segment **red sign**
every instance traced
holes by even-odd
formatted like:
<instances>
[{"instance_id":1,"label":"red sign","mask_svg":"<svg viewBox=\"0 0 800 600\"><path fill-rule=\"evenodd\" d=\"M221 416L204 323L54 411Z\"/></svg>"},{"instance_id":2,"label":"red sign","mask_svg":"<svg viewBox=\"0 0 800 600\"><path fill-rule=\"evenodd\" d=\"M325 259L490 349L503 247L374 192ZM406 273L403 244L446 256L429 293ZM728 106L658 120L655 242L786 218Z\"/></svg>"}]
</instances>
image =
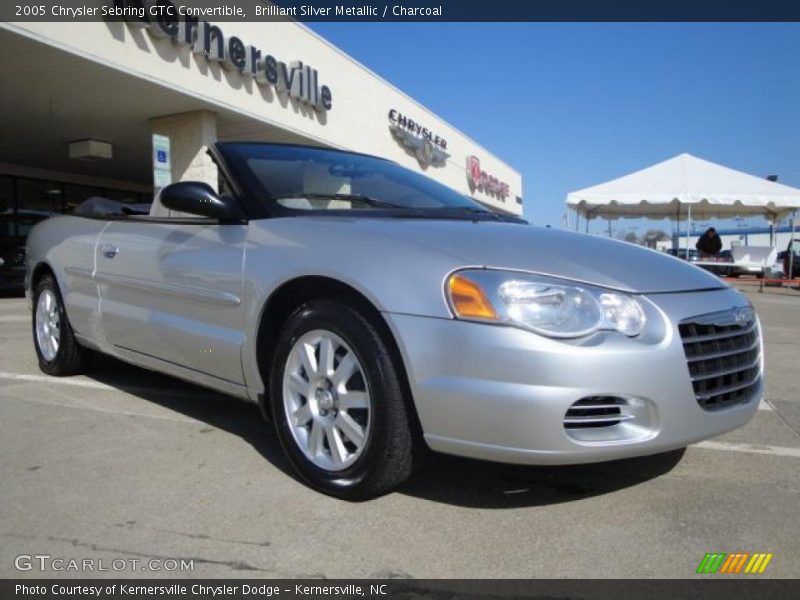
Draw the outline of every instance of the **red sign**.
<instances>
[{"instance_id":1,"label":"red sign","mask_svg":"<svg viewBox=\"0 0 800 600\"><path fill-rule=\"evenodd\" d=\"M472 190L479 190L485 193L504 198L509 195L510 191L508 184L499 180L497 177L489 174L481 169L479 157L474 156L468 156L467 161L467 173L468 181Z\"/></svg>"}]
</instances>

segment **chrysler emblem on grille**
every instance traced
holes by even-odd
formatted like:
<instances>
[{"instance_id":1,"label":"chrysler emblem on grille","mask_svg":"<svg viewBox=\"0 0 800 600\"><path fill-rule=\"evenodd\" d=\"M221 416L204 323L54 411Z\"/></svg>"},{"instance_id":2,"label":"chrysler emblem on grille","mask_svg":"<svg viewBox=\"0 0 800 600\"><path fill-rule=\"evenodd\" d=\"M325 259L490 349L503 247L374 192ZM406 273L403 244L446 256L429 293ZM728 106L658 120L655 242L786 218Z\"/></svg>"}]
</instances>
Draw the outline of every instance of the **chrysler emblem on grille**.
<instances>
[{"instance_id":1,"label":"chrysler emblem on grille","mask_svg":"<svg viewBox=\"0 0 800 600\"><path fill-rule=\"evenodd\" d=\"M704 325L714 325L724 327L737 326L743 328L748 328L755 322L755 316L752 307L737 307L723 311L692 318L692 322Z\"/></svg>"},{"instance_id":2,"label":"chrysler emblem on grille","mask_svg":"<svg viewBox=\"0 0 800 600\"><path fill-rule=\"evenodd\" d=\"M742 307L738 308L734 311L734 318L735 324L741 327L745 327L750 325L753 320L753 314L751 309Z\"/></svg>"}]
</instances>

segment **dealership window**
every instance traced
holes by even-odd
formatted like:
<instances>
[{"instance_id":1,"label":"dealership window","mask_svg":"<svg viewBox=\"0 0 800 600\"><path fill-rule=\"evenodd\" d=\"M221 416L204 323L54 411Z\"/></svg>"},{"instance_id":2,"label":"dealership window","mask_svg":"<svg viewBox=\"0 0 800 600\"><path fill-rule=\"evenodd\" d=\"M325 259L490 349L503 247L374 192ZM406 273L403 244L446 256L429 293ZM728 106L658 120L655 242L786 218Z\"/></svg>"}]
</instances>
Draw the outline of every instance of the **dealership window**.
<instances>
[{"instance_id":1,"label":"dealership window","mask_svg":"<svg viewBox=\"0 0 800 600\"><path fill-rule=\"evenodd\" d=\"M152 203L152 194L127 191L39 179L0 175L0 214L15 215L5 220L13 230L20 229L19 235L27 235L27 230L37 221L50 216L73 211L80 203L94 196L99 196L130 203ZM11 234L3 228L2 236Z\"/></svg>"},{"instance_id":2,"label":"dealership window","mask_svg":"<svg viewBox=\"0 0 800 600\"><path fill-rule=\"evenodd\" d=\"M115 201L127 203L135 203L144 202L147 200L142 200L139 193L121 190L106 189L104 196Z\"/></svg>"},{"instance_id":3,"label":"dealership window","mask_svg":"<svg viewBox=\"0 0 800 600\"><path fill-rule=\"evenodd\" d=\"M103 192L101 188L74 184L64 184L64 199L66 212L71 212L84 201L91 197L102 196Z\"/></svg>"},{"instance_id":4,"label":"dealership window","mask_svg":"<svg viewBox=\"0 0 800 600\"><path fill-rule=\"evenodd\" d=\"M17 181L17 208L19 212L34 212L38 214L49 215L64 213L63 189L61 184L51 181L34 179L20 178Z\"/></svg>"},{"instance_id":5,"label":"dealership window","mask_svg":"<svg viewBox=\"0 0 800 600\"><path fill-rule=\"evenodd\" d=\"M24 237L28 235L35 224L47 218L41 215L33 215L19 214L14 220L14 230L13 235Z\"/></svg>"},{"instance_id":6,"label":"dealership window","mask_svg":"<svg viewBox=\"0 0 800 600\"><path fill-rule=\"evenodd\" d=\"M0 175L0 213L13 212L15 207L14 196L14 181L12 177Z\"/></svg>"}]
</instances>

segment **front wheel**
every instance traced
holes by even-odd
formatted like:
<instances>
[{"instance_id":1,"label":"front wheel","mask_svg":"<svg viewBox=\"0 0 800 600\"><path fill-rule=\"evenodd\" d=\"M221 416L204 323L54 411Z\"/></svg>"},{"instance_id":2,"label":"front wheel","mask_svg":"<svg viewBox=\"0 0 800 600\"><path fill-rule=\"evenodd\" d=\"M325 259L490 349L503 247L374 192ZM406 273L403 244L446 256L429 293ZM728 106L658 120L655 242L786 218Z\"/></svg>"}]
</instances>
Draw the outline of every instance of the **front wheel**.
<instances>
[{"instance_id":1,"label":"front wheel","mask_svg":"<svg viewBox=\"0 0 800 600\"><path fill-rule=\"evenodd\" d=\"M273 359L270 381L270 400L274 423L284 451L297 472L311 485L324 493L351 500L372 498L392 490L411 475L418 455L418 442L413 431L409 400L405 396L401 372L380 332L376 317L335 300L315 300L302 305L289 320L281 333Z\"/></svg>"},{"instance_id":2,"label":"front wheel","mask_svg":"<svg viewBox=\"0 0 800 600\"><path fill-rule=\"evenodd\" d=\"M51 275L46 275L35 286L33 294L33 340L40 368L46 374L57 376L75 375L83 372L86 368L88 360L88 351L78 344L68 320L62 297L55 278Z\"/></svg>"}]
</instances>

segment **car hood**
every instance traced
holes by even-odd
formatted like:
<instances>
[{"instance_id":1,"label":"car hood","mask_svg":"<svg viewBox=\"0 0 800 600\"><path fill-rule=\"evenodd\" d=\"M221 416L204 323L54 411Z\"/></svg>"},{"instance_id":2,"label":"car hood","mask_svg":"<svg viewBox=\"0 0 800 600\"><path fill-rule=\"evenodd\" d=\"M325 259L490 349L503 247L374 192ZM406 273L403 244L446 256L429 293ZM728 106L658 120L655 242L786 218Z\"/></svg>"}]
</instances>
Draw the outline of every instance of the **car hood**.
<instances>
[{"instance_id":1,"label":"car hood","mask_svg":"<svg viewBox=\"0 0 800 600\"><path fill-rule=\"evenodd\" d=\"M356 219L355 224L369 232L431 247L459 258L464 265L529 271L583 282L624 291L640 293L660 293L717 289L727 287L719 278L684 261L659 252L628 243L595 236L520 224L489 221L424 220L398 218L388 219Z\"/></svg>"}]
</instances>

